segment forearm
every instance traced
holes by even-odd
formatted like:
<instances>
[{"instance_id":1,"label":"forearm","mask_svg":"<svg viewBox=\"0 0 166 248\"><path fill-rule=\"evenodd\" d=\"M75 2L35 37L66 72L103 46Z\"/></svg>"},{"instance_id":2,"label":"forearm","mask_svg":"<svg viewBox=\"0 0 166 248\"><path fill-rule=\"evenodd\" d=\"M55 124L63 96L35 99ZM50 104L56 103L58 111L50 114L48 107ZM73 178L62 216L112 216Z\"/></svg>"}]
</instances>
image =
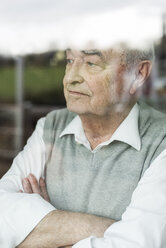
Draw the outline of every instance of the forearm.
<instances>
[{"instance_id":1,"label":"forearm","mask_svg":"<svg viewBox=\"0 0 166 248\"><path fill-rule=\"evenodd\" d=\"M92 235L99 237L103 236L104 232L110 225L114 223L114 221L110 219L82 213L71 212L56 210L48 214L36 227L29 235L17 248L54 248L72 245L85 238Z\"/></svg>"}]
</instances>

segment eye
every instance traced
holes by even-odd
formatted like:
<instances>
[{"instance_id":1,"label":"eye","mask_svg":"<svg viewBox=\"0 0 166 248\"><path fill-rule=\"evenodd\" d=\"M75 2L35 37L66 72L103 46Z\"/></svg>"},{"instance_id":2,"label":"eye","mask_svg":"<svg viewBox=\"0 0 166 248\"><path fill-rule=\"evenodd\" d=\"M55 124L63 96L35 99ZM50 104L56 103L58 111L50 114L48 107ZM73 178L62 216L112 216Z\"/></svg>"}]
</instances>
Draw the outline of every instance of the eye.
<instances>
[{"instance_id":1,"label":"eye","mask_svg":"<svg viewBox=\"0 0 166 248\"><path fill-rule=\"evenodd\" d=\"M72 64L74 60L72 59L66 59L66 64Z\"/></svg>"},{"instance_id":2,"label":"eye","mask_svg":"<svg viewBox=\"0 0 166 248\"><path fill-rule=\"evenodd\" d=\"M96 64L93 63L88 61L88 63L87 61L88 66L92 67L96 65Z\"/></svg>"}]
</instances>

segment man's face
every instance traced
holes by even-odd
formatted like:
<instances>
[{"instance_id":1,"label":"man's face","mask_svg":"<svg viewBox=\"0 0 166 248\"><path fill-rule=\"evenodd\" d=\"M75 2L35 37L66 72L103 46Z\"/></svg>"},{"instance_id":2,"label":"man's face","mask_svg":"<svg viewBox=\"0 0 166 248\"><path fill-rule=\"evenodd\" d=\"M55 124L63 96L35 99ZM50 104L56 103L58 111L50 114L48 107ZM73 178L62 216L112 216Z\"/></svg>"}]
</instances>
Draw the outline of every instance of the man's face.
<instances>
[{"instance_id":1,"label":"man's face","mask_svg":"<svg viewBox=\"0 0 166 248\"><path fill-rule=\"evenodd\" d=\"M116 51L110 50L105 51L91 50L78 51L74 50L68 50L66 53L67 59L67 63L66 70L63 82L64 86L64 92L67 104L67 107L70 111L75 112L78 114L88 114L103 115L107 115L112 109L120 100L123 96L124 92L124 82L123 78L125 71L125 66L122 62L122 53Z\"/></svg>"}]
</instances>

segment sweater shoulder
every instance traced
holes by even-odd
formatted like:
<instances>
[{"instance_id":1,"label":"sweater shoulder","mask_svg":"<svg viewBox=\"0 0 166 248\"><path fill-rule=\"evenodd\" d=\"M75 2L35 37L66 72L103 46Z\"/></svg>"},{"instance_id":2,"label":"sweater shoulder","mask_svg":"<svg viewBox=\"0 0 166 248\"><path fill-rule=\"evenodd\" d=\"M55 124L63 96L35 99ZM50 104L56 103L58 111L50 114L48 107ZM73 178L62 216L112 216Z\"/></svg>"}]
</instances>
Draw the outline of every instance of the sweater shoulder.
<instances>
[{"instance_id":1,"label":"sweater shoulder","mask_svg":"<svg viewBox=\"0 0 166 248\"><path fill-rule=\"evenodd\" d=\"M66 123L66 122L70 122L76 115L76 114L69 111L67 110L69 109L66 108L62 109L54 110L48 113L46 117L46 121L47 123L58 122L59 124L63 122Z\"/></svg>"},{"instance_id":2,"label":"sweater shoulder","mask_svg":"<svg viewBox=\"0 0 166 248\"><path fill-rule=\"evenodd\" d=\"M139 122L140 128L142 131L146 129L151 127L154 131L156 130L165 132L166 135L166 114L159 111L150 106L143 102L139 102L140 110L140 115Z\"/></svg>"},{"instance_id":3,"label":"sweater shoulder","mask_svg":"<svg viewBox=\"0 0 166 248\"><path fill-rule=\"evenodd\" d=\"M68 108L63 108L65 109L52 110L54 111L49 112L46 116L45 120L43 136L44 140L51 140L49 139L55 135L53 134L59 135L72 120L76 115L76 114L71 112L66 109Z\"/></svg>"}]
</instances>

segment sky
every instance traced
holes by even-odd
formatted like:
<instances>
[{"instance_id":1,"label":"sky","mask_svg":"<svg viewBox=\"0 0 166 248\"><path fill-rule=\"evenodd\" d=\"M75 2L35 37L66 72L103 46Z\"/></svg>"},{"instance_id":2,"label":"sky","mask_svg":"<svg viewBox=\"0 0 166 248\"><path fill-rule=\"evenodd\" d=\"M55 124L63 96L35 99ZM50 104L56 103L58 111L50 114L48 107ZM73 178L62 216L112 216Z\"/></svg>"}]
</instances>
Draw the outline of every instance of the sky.
<instances>
[{"instance_id":1,"label":"sky","mask_svg":"<svg viewBox=\"0 0 166 248\"><path fill-rule=\"evenodd\" d=\"M80 47L90 43L101 46L106 46L121 41L140 46L144 43L154 42L162 36L162 16L166 11L166 0L141 0L137 1L129 0L124 1L122 0L0 0L0 54L15 55L37 52L42 52L51 49L65 49L68 47L76 46Z\"/></svg>"}]
</instances>

